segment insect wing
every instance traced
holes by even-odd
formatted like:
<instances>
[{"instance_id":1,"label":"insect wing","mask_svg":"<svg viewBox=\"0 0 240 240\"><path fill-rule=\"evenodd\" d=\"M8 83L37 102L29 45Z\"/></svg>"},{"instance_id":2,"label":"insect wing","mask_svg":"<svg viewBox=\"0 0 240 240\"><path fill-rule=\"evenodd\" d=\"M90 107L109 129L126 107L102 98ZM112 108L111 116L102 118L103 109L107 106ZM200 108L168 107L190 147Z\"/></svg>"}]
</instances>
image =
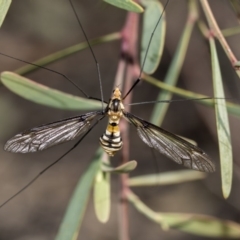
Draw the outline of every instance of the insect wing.
<instances>
[{"instance_id":1,"label":"insect wing","mask_svg":"<svg viewBox=\"0 0 240 240\"><path fill-rule=\"evenodd\" d=\"M186 141L179 137L165 130L150 123L131 114L127 112L124 112L124 117L137 128L138 134L144 143L148 145L148 146L157 150L164 155L170 158L179 164L181 164L186 167L192 169L205 172L215 172L215 167L208 155L199 148Z\"/></svg>"},{"instance_id":2,"label":"insect wing","mask_svg":"<svg viewBox=\"0 0 240 240\"><path fill-rule=\"evenodd\" d=\"M26 153L40 151L61 143L72 140L79 136L88 130L92 124L92 122L97 116L102 115L102 111L95 111L75 117L67 119L62 120L48 124L33 128L16 135L12 139L8 140L4 147L4 150L16 153Z\"/></svg>"}]
</instances>

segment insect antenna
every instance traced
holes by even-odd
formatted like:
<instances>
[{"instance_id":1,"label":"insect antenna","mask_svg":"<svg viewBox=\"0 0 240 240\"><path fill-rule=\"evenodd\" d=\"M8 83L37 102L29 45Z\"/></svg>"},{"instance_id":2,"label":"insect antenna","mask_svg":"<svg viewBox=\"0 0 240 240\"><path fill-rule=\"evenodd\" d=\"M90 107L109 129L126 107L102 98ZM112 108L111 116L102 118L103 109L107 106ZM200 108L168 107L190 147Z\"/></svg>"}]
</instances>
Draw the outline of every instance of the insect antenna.
<instances>
[{"instance_id":1,"label":"insect antenna","mask_svg":"<svg viewBox=\"0 0 240 240\"><path fill-rule=\"evenodd\" d=\"M170 0L167 0L166 4L165 4L162 12L158 20L150 37L146 52L145 56L144 57L142 65L140 71L138 79L136 80L135 81L129 90L125 95L123 98L123 100L125 99L136 86L141 80L141 77L143 70L146 60L149 50L154 34L161 20L163 15Z\"/></svg>"},{"instance_id":2,"label":"insect antenna","mask_svg":"<svg viewBox=\"0 0 240 240\"><path fill-rule=\"evenodd\" d=\"M74 7L72 0L69 0L71 7L77 20L81 30L86 40L90 50L95 62L97 70L99 83L101 97L102 103L102 109L104 112L103 95L102 81L101 78L100 67L99 62L98 62L93 50L90 43L85 31L82 25L78 15L75 8Z\"/></svg>"},{"instance_id":3,"label":"insect antenna","mask_svg":"<svg viewBox=\"0 0 240 240\"><path fill-rule=\"evenodd\" d=\"M96 65L99 83L100 89L101 99L89 96L85 91L81 88L72 80L69 77L62 73L47 67L43 66L20 59L16 57L11 56L7 54L3 53L0 52L0 55L19 61L36 67L52 72L61 76L68 80L71 84L77 88L86 98L95 100L103 102L102 103L102 109L104 112L104 103L108 103L105 101L104 102L103 93L102 82L101 78L100 67L99 62L98 62L91 45L84 29L78 16L73 4L72 0L69 0L71 7L79 25L82 32L89 48L93 57L94 61Z\"/></svg>"},{"instance_id":4,"label":"insect antenna","mask_svg":"<svg viewBox=\"0 0 240 240\"><path fill-rule=\"evenodd\" d=\"M34 63L29 62L25 60L20 59L16 57L11 56L4 53L1 53L0 51L0 55L16 60L33 66L49 71L57 74L65 78L66 79L80 91L86 98L91 99L95 99L91 97L83 90L72 80L64 74L55 70L51 69L47 67L42 66ZM100 99L96 99L94 100L98 100Z\"/></svg>"},{"instance_id":5,"label":"insect antenna","mask_svg":"<svg viewBox=\"0 0 240 240\"><path fill-rule=\"evenodd\" d=\"M197 98L183 99L177 99L167 100L151 101L141 102L137 103L133 103L127 104L131 106L136 105L150 104L161 103L171 103L176 102L191 101L195 101L208 100L223 99L233 99L231 98L225 98L225 97L223 98L219 97L221 98L209 97L205 97L201 98Z\"/></svg>"}]
</instances>

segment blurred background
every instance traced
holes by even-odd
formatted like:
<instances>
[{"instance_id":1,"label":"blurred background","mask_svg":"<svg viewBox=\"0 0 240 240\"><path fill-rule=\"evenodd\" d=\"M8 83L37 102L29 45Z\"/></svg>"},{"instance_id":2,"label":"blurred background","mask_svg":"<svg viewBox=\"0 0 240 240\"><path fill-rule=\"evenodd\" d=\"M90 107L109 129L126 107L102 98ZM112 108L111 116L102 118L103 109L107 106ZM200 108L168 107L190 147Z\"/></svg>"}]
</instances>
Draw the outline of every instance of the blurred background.
<instances>
[{"instance_id":1,"label":"blurred background","mask_svg":"<svg viewBox=\"0 0 240 240\"><path fill-rule=\"evenodd\" d=\"M234 159L234 175L232 192L229 199L224 200L221 191L221 182L219 170L219 159L214 111L195 102L189 101L171 104L162 127L172 132L195 140L212 158L217 168L216 173L210 174L205 180L163 187L141 188L134 190L146 204L156 211L163 212L177 212L205 214L238 222L240 221L239 186L240 177L239 170L239 147L238 118L230 116ZM90 133L78 147L54 167L49 170L27 190L0 210L0 240L37 240L54 239L66 207L77 182L89 164L94 153L99 146L98 139L105 129L107 123L103 121ZM56 51L80 42L85 41L67 0L37 1L23 0L13 2L0 32L0 52L31 62ZM43 152L25 155L3 152L4 143L15 134L36 126L72 116L78 115L83 112L61 111L32 103L17 96L1 85L0 92L1 99L0 138L0 203L5 201L28 182L39 172L71 147L73 142L51 148ZM178 86L195 92L213 96L210 56L208 42L204 40L198 29L194 29L179 81ZM125 22L126 12L95 0L81 1L75 0L75 6L89 39L121 30ZM89 50L86 50L53 64L49 67L67 75L91 96L99 98L100 94L95 64ZM187 1L171 1L166 9L167 25L166 43L160 67L154 75L159 79L163 79L173 56L187 18ZM110 221L103 225L97 221L91 201L88 206L79 239L117 239L117 231L118 177L114 175L112 179L112 204ZM131 129L130 141L131 159L138 160L138 166L132 175L171 171L183 168L157 153L159 169L157 169L150 150L139 138L135 129ZM166 232L140 214L130 204L129 211L131 239L145 240L170 239L201 239L203 238L173 230ZM105 100L109 99L113 85L120 53L120 41L94 46L94 51L100 64ZM234 102L239 102L239 80L220 46L217 47L227 96L233 98ZM43 84L79 96L79 91L59 75L40 69L26 77ZM238 22L229 2L213 0L210 3L221 29L237 26ZM154 100L159 90L143 81L134 91L134 102ZM0 71L12 71L25 64L15 60L0 56ZM143 119L149 120L153 106L141 105L132 108L132 112ZM240 55L239 36L234 36L227 39L237 59ZM111 160L116 164L121 155L119 154Z\"/></svg>"}]
</instances>

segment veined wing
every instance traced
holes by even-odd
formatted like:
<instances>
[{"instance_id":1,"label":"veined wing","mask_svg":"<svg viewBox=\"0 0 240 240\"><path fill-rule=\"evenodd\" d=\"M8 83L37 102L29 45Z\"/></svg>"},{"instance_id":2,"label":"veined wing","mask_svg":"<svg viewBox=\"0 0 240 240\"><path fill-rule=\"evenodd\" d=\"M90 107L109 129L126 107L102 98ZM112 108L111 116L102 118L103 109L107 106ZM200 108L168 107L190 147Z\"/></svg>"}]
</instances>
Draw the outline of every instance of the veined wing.
<instances>
[{"instance_id":1,"label":"veined wing","mask_svg":"<svg viewBox=\"0 0 240 240\"><path fill-rule=\"evenodd\" d=\"M192 169L205 172L215 172L215 167L208 155L199 148L193 145L179 137L165 130L150 123L131 114L127 112L124 112L124 117L137 128L138 134L144 143L153 148L157 150L161 153L170 158L179 164L181 164L186 167Z\"/></svg>"},{"instance_id":2,"label":"veined wing","mask_svg":"<svg viewBox=\"0 0 240 240\"><path fill-rule=\"evenodd\" d=\"M79 136L88 130L92 124L92 121L98 116L102 115L102 111L95 111L89 113L55 122L30 129L16 135L12 139L8 140L4 147L4 150L16 153L24 153L40 151L61 143L72 140Z\"/></svg>"}]
</instances>

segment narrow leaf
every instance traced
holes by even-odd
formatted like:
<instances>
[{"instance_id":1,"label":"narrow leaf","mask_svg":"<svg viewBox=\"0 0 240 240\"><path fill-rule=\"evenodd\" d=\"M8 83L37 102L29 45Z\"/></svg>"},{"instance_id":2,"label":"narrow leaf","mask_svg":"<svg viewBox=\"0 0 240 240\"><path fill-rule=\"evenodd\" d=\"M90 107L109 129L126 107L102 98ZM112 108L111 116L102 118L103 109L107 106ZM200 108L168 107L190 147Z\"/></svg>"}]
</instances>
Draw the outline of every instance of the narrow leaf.
<instances>
[{"instance_id":1,"label":"narrow leaf","mask_svg":"<svg viewBox=\"0 0 240 240\"><path fill-rule=\"evenodd\" d=\"M96 153L94 157L92 162L87 170L80 179L77 185L73 195L68 206L64 217L55 240L76 240L78 236L85 211L88 201L93 182L97 172L100 168L100 163L102 155L102 149L99 149Z\"/></svg>"},{"instance_id":2,"label":"narrow leaf","mask_svg":"<svg viewBox=\"0 0 240 240\"><path fill-rule=\"evenodd\" d=\"M203 179L206 177L206 173L198 172L190 170L180 170L178 171L174 171L157 174L154 174L144 175L136 177L132 177L128 179L128 185L132 187L152 186L161 185L177 184L185 182Z\"/></svg>"},{"instance_id":3,"label":"narrow leaf","mask_svg":"<svg viewBox=\"0 0 240 240\"><path fill-rule=\"evenodd\" d=\"M143 12L143 8L138 4L135 2L131 0L103 0L106 2L116 7L129 11L139 13Z\"/></svg>"},{"instance_id":4,"label":"narrow leaf","mask_svg":"<svg viewBox=\"0 0 240 240\"><path fill-rule=\"evenodd\" d=\"M143 25L141 43L141 66L145 66L143 68L144 73L152 74L157 68L160 62L162 55L165 41L166 29L166 24L165 13L163 13L163 7L160 2L156 1L150 1L142 0L141 2L145 8L143 19ZM156 30L153 36L151 43L150 44L150 39L152 35L153 30L156 27ZM157 28L156 24L162 14L162 16L157 26ZM146 56L146 61L145 59Z\"/></svg>"},{"instance_id":5,"label":"narrow leaf","mask_svg":"<svg viewBox=\"0 0 240 240\"><path fill-rule=\"evenodd\" d=\"M38 67L41 66L45 66L49 64L72 55L76 53L85 49L89 48L89 46L87 42L84 42L68 47L39 59L33 62L33 65L29 64L26 64L26 65L15 70L14 72L20 75L24 75L33 71L40 68ZM93 46L103 43L105 43L120 39L121 39L122 36L121 36L120 32L115 32L100 37L89 40L90 45Z\"/></svg>"},{"instance_id":6,"label":"narrow leaf","mask_svg":"<svg viewBox=\"0 0 240 240\"><path fill-rule=\"evenodd\" d=\"M82 110L101 109L101 102L96 101L82 98L53 89L41 84L35 82L26 78L11 72L3 72L1 75L2 82L9 90L22 97L33 102L51 107L68 110Z\"/></svg>"},{"instance_id":7,"label":"narrow leaf","mask_svg":"<svg viewBox=\"0 0 240 240\"><path fill-rule=\"evenodd\" d=\"M230 37L236 35L240 33L240 26L235 26L233 27L232 27L224 29L221 30L224 37L227 37L225 38Z\"/></svg>"},{"instance_id":8,"label":"narrow leaf","mask_svg":"<svg viewBox=\"0 0 240 240\"><path fill-rule=\"evenodd\" d=\"M177 229L181 231L197 235L208 237L233 238L240 238L240 225L231 221L218 219L210 216L197 214L174 213L159 213L164 222L171 228Z\"/></svg>"},{"instance_id":9,"label":"narrow leaf","mask_svg":"<svg viewBox=\"0 0 240 240\"><path fill-rule=\"evenodd\" d=\"M105 223L108 221L110 213L110 206L111 202L110 195L110 173L103 172L100 168L95 178L94 191L94 202L95 212L97 217L100 222Z\"/></svg>"},{"instance_id":10,"label":"narrow leaf","mask_svg":"<svg viewBox=\"0 0 240 240\"><path fill-rule=\"evenodd\" d=\"M236 69L240 69L240 61L237 61L234 65L234 66Z\"/></svg>"},{"instance_id":11,"label":"narrow leaf","mask_svg":"<svg viewBox=\"0 0 240 240\"><path fill-rule=\"evenodd\" d=\"M11 0L0 0L0 27L1 27L7 13L11 3Z\"/></svg>"},{"instance_id":12,"label":"narrow leaf","mask_svg":"<svg viewBox=\"0 0 240 240\"><path fill-rule=\"evenodd\" d=\"M196 19L197 19L197 12L195 4L197 4L193 1L189 1L189 9L188 18L185 25L182 35L178 44L177 49L172 60L171 64L169 68L166 76L164 82L169 85L174 86L176 85L186 54L190 39ZM169 104L156 104L154 107L152 116L150 121L155 124L159 126L161 125L168 108ZM161 92L158 96L157 101L164 100L169 100L172 98L172 94L169 92L165 91L161 91Z\"/></svg>"},{"instance_id":13,"label":"narrow leaf","mask_svg":"<svg viewBox=\"0 0 240 240\"><path fill-rule=\"evenodd\" d=\"M112 167L108 164L103 164L102 166L102 170L106 172L119 173L128 173L132 171L136 168L137 164L138 163L134 160L133 160L131 161L130 161L119 166L115 168Z\"/></svg>"},{"instance_id":14,"label":"narrow leaf","mask_svg":"<svg viewBox=\"0 0 240 240\"><path fill-rule=\"evenodd\" d=\"M194 99L199 98L199 99L203 98L207 98L208 96L197 93L173 86L171 86L157 79L145 74L144 76L144 80L153 85L161 89L163 89L172 93L190 100L194 98ZM226 103L226 104L228 112L233 115L239 117L240 117L240 105L229 102ZM214 99L211 99L207 100L195 101L198 103L208 107L213 107L215 106L214 101ZM176 102L174 103L178 103L180 102Z\"/></svg>"},{"instance_id":15,"label":"narrow leaf","mask_svg":"<svg viewBox=\"0 0 240 240\"><path fill-rule=\"evenodd\" d=\"M127 193L127 197L128 199L138 211L154 222L160 224L163 230L168 230L169 228L176 229L180 231L197 235L207 237L212 237L225 239L228 238L235 238L240 239L240 225L231 221L223 220L216 218L210 216L197 214L175 213L159 213L152 210L139 199L134 193L129 190Z\"/></svg>"},{"instance_id":16,"label":"narrow leaf","mask_svg":"<svg viewBox=\"0 0 240 240\"><path fill-rule=\"evenodd\" d=\"M231 191L232 182L233 160L232 152L231 137L227 112L225 99L215 99L215 109L218 139L219 148L221 167L222 189L224 198L228 198ZM215 98L219 96L224 97L224 93L222 80L220 68L214 39L210 37L210 46L211 54L212 70L213 80L214 92Z\"/></svg>"}]
</instances>

